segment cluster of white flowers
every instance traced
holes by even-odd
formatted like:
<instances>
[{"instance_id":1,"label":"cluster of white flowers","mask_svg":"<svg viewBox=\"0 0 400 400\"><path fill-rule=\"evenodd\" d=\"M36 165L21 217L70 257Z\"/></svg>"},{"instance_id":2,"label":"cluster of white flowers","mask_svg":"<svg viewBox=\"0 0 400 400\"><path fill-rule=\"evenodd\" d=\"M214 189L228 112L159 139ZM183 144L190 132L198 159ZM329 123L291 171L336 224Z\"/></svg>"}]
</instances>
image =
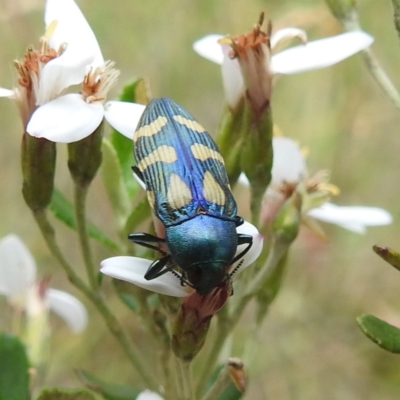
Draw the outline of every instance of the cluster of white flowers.
<instances>
[{"instance_id":1,"label":"cluster of white flowers","mask_svg":"<svg viewBox=\"0 0 400 400\"><path fill-rule=\"evenodd\" d=\"M39 69L25 71L33 86L34 110L26 122L26 132L33 136L63 143L74 142L89 136L105 118L115 129L131 139L145 107L141 105L114 101L105 102L109 90L116 82L118 74L113 62L105 61L95 36L83 15L73 0L47 0L45 16L46 34L44 38L47 52L52 57L39 57ZM227 102L233 109L244 93L250 78L249 71L257 71L266 82L261 87L271 91L272 78L278 74L291 74L329 66L341 61L370 45L374 41L371 36L361 30L307 43L305 32L297 28L287 28L275 32L268 42L260 42L263 57L249 57L256 65L246 65L238 54L232 57L232 49L238 51L237 44L233 38L224 38L220 35L210 35L194 43L194 49L201 55L212 61L222 65L223 81ZM3 240L0 245L0 256L3 260L0 270L0 292L12 299L26 296L35 286L35 267L31 256L24 246L14 235ZM193 289L181 286L179 281L169 273L147 282L143 277L152 261L133 257L113 257L102 262L101 271L110 276L128 281L144 288L164 294L181 297L187 296ZM379 225L391 223L391 216L383 210L364 207L339 207L327 202L320 207L307 211L310 216L362 233L367 225ZM274 139L274 160L272 185L288 182L298 182L305 171L305 162L294 142ZM79 331L86 323L86 315L80 303L67 294L49 288L41 299L43 307L49 307L60 314L75 331ZM238 228L238 232L253 235L253 246L243 259L238 261L242 269L253 262L261 252L263 240L256 228L248 222ZM26 91L24 85L11 90L0 88L0 96L11 98L19 102L25 101ZM277 47L290 38L299 38L304 44L276 53ZM82 85L79 93L65 93L74 85ZM269 98L270 92L263 94ZM30 305L25 301L25 308Z\"/></svg>"},{"instance_id":2,"label":"cluster of white flowers","mask_svg":"<svg viewBox=\"0 0 400 400\"><path fill-rule=\"evenodd\" d=\"M40 138L45 138L54 142L67 143L78 141L92 134L102 121L104 117L111 122L124 120L129 121L128 125L133 129L127 133L133 135L134 129L144 109L143 105L129 103L113 102L105 104L108 91L116 82L119 73L114 67L114 63L109 61L105 62L97 40L93 32L79 8L73 0L47 0L45 15L46 33L41 43L46 49L46 53L51 53L52 57L44 57L43 52L38 54L37 65L27 64L23 72L27 74L26 78L32 82L33 100L37 108L28 119L26 129L30 135ZM12 90L0 88L0 96L8 97L21 103L26 101L26 87L23 85ZM82 85L79 93L65 93L72 85ZM123 133L127 131L120 129Z\"/></svg>"}]
</instances>

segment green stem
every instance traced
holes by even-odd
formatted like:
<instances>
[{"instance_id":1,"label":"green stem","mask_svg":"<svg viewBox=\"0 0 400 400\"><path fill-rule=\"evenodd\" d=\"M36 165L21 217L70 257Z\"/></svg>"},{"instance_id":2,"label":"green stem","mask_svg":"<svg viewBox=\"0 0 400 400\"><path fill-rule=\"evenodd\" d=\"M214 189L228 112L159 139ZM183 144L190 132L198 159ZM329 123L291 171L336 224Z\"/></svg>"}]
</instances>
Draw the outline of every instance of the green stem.
<instances>
[{"instance_id":1,"label":"green stem","mask_svg":"<svg viewBox=\"0 0 400 400\"><path fill-rule=\"evenodd\" d=\"M264 188L260 190L258 185L251 185L251 198L250 202L251 218L252 224L256 226L259 226L262 203L265 191L265 188Z\"/></svg>"},{"instance_id":2,"label":"green stem","mask_svg":"<svg viewBox=\"0 0 400 400\"><path fill-rule=\"evenodd\" d=\"M227 307L225 306L218 312L217 317L217 327L216 329L218 333L214 339L212 346L209 350L206 359L206 361L202 363L200 372L199 372L197 381L196 392L197 396L200 397L203 389L210 375L214 370L221 350L224 344L232 324L228 317Z\"/></svg>"},{"instance_id":3,"label":"green stem","mask_svg":"<svg viewBox=\"0 0 400 400\"><path fill-rule=\"evenodd\" d=\"M362 52L363 57L368 69L376 81L384 92L389 98L393 103L398 110L400 110L400 97L399 93L397 89L378 61L371 49L368 48Z\"/></svg>"},{"instance_id":4,"label":"green stem","mask_svg":"<svg viewBox=\"0 0 400 400\"><path fill-rule=\"evenodd\" d=\"M370 48L368 48L364 50L363 49L362 54L367 68L376 81L383 91L389 98L393 103L398 110L400 110L400 97L399 93L397 89L385 71L382 67L379 62ZM354 15L352 19L346 20L342 20L340 21L347 31L361 30L358 18L358 15ZM399 16L399 0L392 0L395 10L395 22L396 20L396 15ZM396 27L397 30L397 24Z\"/></svg>"},{"instance_id":5,"label":"green stem","mask_svg":"<svg viewBox=\"0 0 400 400\"><path fill-rule=\"evenodd\" d=\"M213 384L202 399L203 400L214 400L218 398L223 392L227 387L231 381L231 377L230 376L228 367L224 367L219 373L216 379Z\"/></svg>"},{"instance_id":6,"label":"green stem","mask_svg":"<svg viewBox=\"0 0 400 400\"><path fill-rule=\"evenodd\" d=\"M93 260L87 229L86 214L86 201L88 190L88 185L80 185L79 183L75 183L74 191L75 209L75 215L80 246L88 278L90 283L90 287L95 291L98 290L99 285L96 276L96 270L94 265Z\"/></svg>"},{"instance_id":7,"label":"green stem","mask_svg":"<svg viewBox=\"0 0 400 400\"><path fill-rule=\"evenodd\" d=\"M180 359L178 360L179 364L180 372L182 383L181 381L183 393L182 400L195 400L195 396L194 392L192 375L191 370L191 364L190 362L186 362Z\"/></svg>"},{"instance_id":8,"label":"green stem","mask_svg":"<svg viewBox=\"0 0 400 400\"><path fill-rule=\"evenodd\" d=\"M400 40L400 0L392 0L393 9L394 13L393 16L395 28Z\"/></svg>"},{"instance_id":9,"label":"green stem","mask_svg":"<svg viewBox=\"0 0 400 400\"><path fill-rule=\"evenodd\" d=\"M281 259L285 255L289 248L292 242L283 241L275 240L270 249L265 265L254 278L249 286L244 295L244 299L249 299L260 291L268 280L273 274ZM238 305L239 310L243 304L240 303L245 303L245 301L241 301ZM238 315L234 311L233 315Z\"/></svg>"},{"instance_id":10,"label":"green stem","mask_svg":"<svg viewBox=\"0 0 400 400\"><path fill-rule=\"evenodd\" d=\"M141 360L142 358L138 351L133 345L120 323L108 308L102 297L98 293L94 293L75 272L62 253L55 238L55 233L53 228L48 219L45 211L36 211L34 216L48 247L51 252L66 273L70 282L77 288L92 302L104 319L108 328L121 346L131 363L138 372L146 386L151 389L157 388L157 382L155 382L153 375L146 368Z\"/></svg>"},{"instance_id":11,"label":"green stem","mask_svg":"<svg viewBox=\"0 0 400 400\"><path fill-rule=\"evenodd\" d=\"M183 386L183 379L184 379L180 365L180 361L174 354L172 357L173 366L174 380L176 391L176 398L168 397L168 400L180 400L184 400L183 395L184 391Z\"/></svg>"}]
</instances>

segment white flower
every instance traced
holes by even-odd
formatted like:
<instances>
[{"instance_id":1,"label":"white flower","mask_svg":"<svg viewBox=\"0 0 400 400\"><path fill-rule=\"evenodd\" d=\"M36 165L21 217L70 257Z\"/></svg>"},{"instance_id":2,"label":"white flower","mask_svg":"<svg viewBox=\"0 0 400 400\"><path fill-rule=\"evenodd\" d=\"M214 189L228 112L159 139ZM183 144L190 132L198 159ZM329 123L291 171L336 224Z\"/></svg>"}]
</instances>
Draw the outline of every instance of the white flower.
<instances>
[{"instance_id":1,"label":"white flower","mask_svg":"<svg viewBox=\"0 0 400 400\"><path fill-rule=\"evenodd\" d=\"M178 297L186 297L192 293L193 289L187 286L182 286L180 280L174 275L168 272L161 276L155 279L147 281L144 277L147 270L153 261L135 257L121 256L119 257L113 257L102 261L100 270L103 274L132 283L145 289L153 291L161 294ZM253 235L253 244L249 251L242 258L237 261L229 268L231 272L240 264L240 268L236 270L234 276L255 261L261 252L263 244L263 238L255 227L247 222L237 228L238 233ZM243 245L238 247L236 254L243 250Z\"/></svg>"},{"instance_id":2,"label":"white flower","mask_svg":"<svg viewBox=\"0 0 400 400\"><path fill-rule=\"evenodd\" d=\"M273 137L273 154L272 179L266 193L262 216L265 219L273 217L285 200L283 193L286 190L294 190L299 183L304 182L307 186L307 170L305 160L299 145L292 139L284 137ZM320 202L316 208L311 201L306 207L303 203L305 213L311 217L326 222L338 225L348 230L358 233L365 233L367 226L378 226L392 224L392 216L385 210L376 207L354 206L338 206L326 201L321 206ZM242 173L238 181L246 186L250 185L247 179ZM323 182L321 187L331 190L332 186ZM319 183L311 179L312 186ZM321 196L319 200L325 197Z\"/></svg>"},{"instance_id":3,"label":"white flower","mask_svg":"<svg viewBox=\"0 0 400 400\"><path fill-rule=\"evenodd\" d=\"M215 34L206 36L194 43L193 48L200 55L222 66L223 83L227 101L231 108L235 108L240 100L247 91L256 108L262 108L271 96L272 79L275 74L293 74L315 69L331 66L370 46L374 40L372 36L362 31L354 31L327 38L306 43L307 37L305 32L297 28L287 28L279 30L272 34L261 31L262 17L257 26L248 34L235 37L225 37ZM299 45L272 55L282 43L296 37L306 44Z\"/></svg>"},{"instance_id":4,"label":"white flower","mask_svg":"<svg viewBox=\"0 0 400 400\"><path fill-rule=\"evenodd\" d=\"M86 310L82 303L73 296L65 292L54 289L47 288L47 281L36 281L36 264L30 252L21 240L15 235L11 234L0 240L0 294L5 295L10 303L26 312L27 316L33 317L50 309L60 316L67 324L72 331L76 333L80 332L86 327L88 318Z\"/></svg>"},{"instance_id":5,"label":"white flower","mask_svg":"<svg viewBox=\"0 0 400 400\"><path fill-rule=\"evenodd\" d=\"M154 392L147 390L146 390L142 392L136 397L136 400L165 400L160 395Z\"/></svg>"},{"instance_id":6,"label":"white flower","mask_svg":"<svg viewBox=\"0 0 400 400\"><path fill-rule=\"evenodd\" d=\"M11 91L4 89L0 89L0 96L7 97L17 100L27 132L33 136L47 139L56 142L70 143L80 140L90 135L100 124L104 117L114 119L112 113L118 110L118 104L106 112L104 104L108 91L116 82L119 72L114 67L114 62L104 61L99 45L94 34L82 13L73 0L47 0L45 13L46 35L41 39L41 51L28 50L23 62L17 62L16 65L20 76L19 87ZM144 107L132 105L130 109L132 113L128 117L139 120ZM63 94L68 87L81 83L81 89L79 93Z\"/></svg>"},{"instance_id":7,"label":"white flower","mask_svg":"<svg viewBox=\"0 0 400 400\"><path fill-rule=\"evenodd\" d=\"M328 202L321 206L310 210L307 214L314 218L325 222L332 223L354 232L362 234L366 232L366 226L379 226L391 224L393 220L391 214L384 210L376 207L354 206L338 206Z\"/></svg>"}]
</instances>

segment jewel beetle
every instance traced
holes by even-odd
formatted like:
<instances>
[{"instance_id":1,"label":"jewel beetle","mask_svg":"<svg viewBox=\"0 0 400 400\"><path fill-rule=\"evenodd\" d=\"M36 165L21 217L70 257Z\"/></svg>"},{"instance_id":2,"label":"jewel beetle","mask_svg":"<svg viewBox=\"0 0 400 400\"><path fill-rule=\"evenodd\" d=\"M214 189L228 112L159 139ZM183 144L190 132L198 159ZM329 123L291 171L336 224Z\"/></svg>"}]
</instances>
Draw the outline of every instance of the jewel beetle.
<instances>
[{"instance_id":1,"label":"jewel beetle","mask_svg":"<svg viewBox=\"0 0 400 400\"><path fill-rule=\"evenodd\" d=\"M145 279L151 280L169 271L180 273L181 283L190 284L200 295L205 295L230 279L229 267L246 253L252 245L252 235L237 234L236 228L243 223L243 219L237 215L237 206L231 191L223 159L214 141L201 125L183 108L169 98L158 98L152 100L146 108L140 120L134 135L134 153L137 164L132 168L137 177L144 183L151 208L165 228L165 239L146 233L134 233L129 235L130 240L140 245L159 251L162 256L151 264L145 275ZM235 256L238 246L246 243L245 249Z\"/></svg>"}]
</instances>

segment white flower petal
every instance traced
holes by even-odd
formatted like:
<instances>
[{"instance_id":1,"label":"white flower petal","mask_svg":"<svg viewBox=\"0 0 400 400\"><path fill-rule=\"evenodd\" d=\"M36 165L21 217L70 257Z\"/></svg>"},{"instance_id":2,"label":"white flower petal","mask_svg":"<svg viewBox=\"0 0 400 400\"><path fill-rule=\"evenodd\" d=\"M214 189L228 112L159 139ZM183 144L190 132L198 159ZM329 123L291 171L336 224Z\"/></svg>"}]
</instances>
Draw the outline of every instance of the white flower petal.
<instances>
[{"instance_id":1,"label":"white flower petal","mask_svg":"<svg viewBox=\"0 0 400 400\"><path fill-rule=\"evenodd\" d=\"M325 203L320 207L313 209L308 212L308 215L322 221L335 224L352 231L359 233L364 233L367 226L378 226L392 224L392 216L386 211L382 209L374 207L354 206L338 206L331 203Z\"/></svg>"},{"instance_id":2,"label":"white flower petal","mask_svg":"<svg viewBox=\"0 0 400 400\"><path fill-rule=\"evenodd\" d=\"M231 59L228 54L231 49L229 45L219 45L222 49L223 53L222 72L223 83L225 94L226 99L229 106L234 109L237 105L239 101L245 94L245 87L241 70L240 65L238 59Z\"/></svg>"},{"instance_id":3,"label":"white flower petal","mask_svg":"<svg viewBox=\"0 0 400 400\"><path fill-rule=\"evenodd\" d=\"M283 51L277 54L272 56L271 67L273 73L290 74L298 73L314 69L327 67L337 63L370 46L373 42L373 37L362 31L352 31L324 39L313 41L306 44L294 47Z\"/></svg>"},{"instance_id":4,"label":"white flower petal","mask_svg":"<svg viewBox=\"0 0 400 400\"><path fill-rule=\"evenodd\" d=\"M48 62L43 68L40 74L39 87L37 95L37 105L43 105L61 95L65 89L72 85L79 84L83 81L88 66L94 59L94 54L83 54L78 56L72 52L65 51L63 55Z\"/></svg>"},{"instance_id":5,"label":"white flower petal","mask_svg":"<svg viewBox=\"0 0 400 400\"><path fill-rule=\"evenodd\" d=\"M30 286L34 284L36 277L36 264L30 252L23 242L15 235L12 234L7 236L0 241L0 294L8 296L17 296L26 294Z\"/></svg>"},{"instance_id":6,"label":"white flower petal","mask_svg":"<svg viewBox=\"0 0 400 400\"><path fill-rule=\"evenodd\" d=\"M15 94L13 90L8 89L0 87L0 97L2 97L15 98Z\"/></svg>"},{"instance_id":7,"label":"white flower petal","mask_svg":"<svg viewBox=\"0 0 400 400\"><path fill-rule=\"evenodd\" d=\"M108 101L105 105L105 117L109 124L119 132L128 138L133 140L133 136L140 119L146 106L139 104L127 102L113 101Z\"/></svg>"},{"instance_id":8,"label":"white flower petal","mask_svg":"<svg viewBox=\"0 0 400 400\"><path fill-rule=\"evenodd\" d=\"M210 34L196 41L193 45L193 49L201 56L211 61L221 65L223 61L223 54L221 46L218 42L219 38L220 39L224 37L222 35L214 34Z\"/></svg>"},{"instance_id":9,"label":"white flower petal","mask_svg":"<svg viewBox=\"0 0 400 400\"><path fill-rule=\"evenodd\" d=\"M42 137L55 142L66 143L74 142L82 139L90 135L100 124L103 118L104 114L103 104L100 102L86 103L80 94L67 94L56 99L40 107L35 111L30 120L27 127L27 132L31 135L37 137Z\"/></svg>"},{"instance_id":10,"label":"white flower petal","mask_svg":"<svg viewBox=\"0 0 400 400\"><path fill-rule=\"evenodd\" d=\"M306 166L304 158L298 145L295 141L289 138L281 137L275 137L273 140L273 156L272 177L271 184L274 186L279 186L283 183L297 183L302 176L306 174Z\"/></svg>"},{"instance_id":11,"label":"white flower petal","mask_svg":"<svg viewBox=\"0 0 400 400\"><path fill-rule=\"evenodd\" d=\"M117 257L113 257L102 261L100 271L104 274L108 275L114 278L123 280L134 284L147 290L166 295L177 297L186 297L193 289L182 286L179 279L171 273L168 272L161 276L152 280L145 280L144 276L148 268L152 263L152 261L145 259L134 257L121 256Z\"/></svg>"},{"instance_id":12,"label":"white flower petal","mask_svg":"<svg viewBox=\"0 0 400 400\"><path fill-rule=\"evenodd\" d=\"M74 53L77 57L81 57L85 54L93 54L93 66L99 66L103 64L104 60L97 40L92 30L80 9L73 0L47 0L45 14L45 23L47 29L56 20L56 25L54 31L51 35L49 41L50 46L57 50L62 45L66 43L68 46L66 51L63 55L68 52Z\"/></svg>"},{"instance_id":13,"label":"white flower petal","mask_svg":"<svg viewBox=\"0 0 400 400\"><path fill-rule=\"evenodd\" d=\"M307 35L305 31L301 29L294 27L289 27L287 28L280 29L271 35L270 43L272 51L277 51L276 47L279 45L283 45L287 42L293 39L297 38L303 42L303 43L307 42Z\"/></svg>"},{"instance_id":14,"label":"white flower petal","mask_svg":"<svg viewBox=\"0 0 400 400\"><path fill-rule=\"evenodd\" d=\"M154 392L148 391L150 390L146 390L142 392L136 397L136 400L165 400L160 395Z\"/></svg>"},{"instance_id":15,"label":"white flower petal","mask_svg":"<svg viewBox=\"0 0 400 400\"><path fill-rule=\"evenodd\" d=\"M37 96L37 104L42 105L52 100L61 94L67 88L72 85L81 83L89 66L97 67L103 64L104 60L98 43L94 34L82 13L76 4L73 0L47 0L46 6L45 17L49 46L57 51L62 46L66 47L61 55L46 64L40 74L39 89Z\"/></svg>"},{"instance_id":16,"label":"white flower petal","mask_svg":"<svg viewBox=\"0 0 400 400\"><path fill-rule=\"evenodd\" d=\"M133 176L134 178L138 183L144 190L148 190L146 188L146 186L143 180L139 178L139 176L134 172L133 171Z\"/></svg>"},{"instance_id":17,"label":"white flower petal","mask_svg":"<svg viewBox=\"0 0 400 400\"><path fill-rule=\"evenodd\" d=\"M70 294L56 289L49 288L46 292L46 299L50 309L65 321L68 326L73 332L78 333L84 330L88 322L88 315L85 306L76 298Z\"/></svg>"},{"instance_id":18,"label":"white flower petal","mask_svg":"<svg viewBox=\"0 0 400 400\"><path fill-rule=\"evenodd\" d=\"M261 252L263 247L263 236L260 234L255 226L245 221L242 225L237 228L237 233L246 234L253 236L253 242L251 247L247 253L244 256L234 263L230 269L232 272L240 263L240 268L235 271L234 277L241 271L245 268L253 263L257 259ZM238 246L235 256L237 255L245 249L247 245Z\"/></svg>"},{"instance_id":19,"label":"white flower petal","mask_svg":"<svg viewBox=\"0 0 400 400\"><path fill-rule=\"evenodd\" d=\"M250 183L246 175L243 172L239 175L238 182L244 186L250 186Z\"/></svg>"}]
</instances>

